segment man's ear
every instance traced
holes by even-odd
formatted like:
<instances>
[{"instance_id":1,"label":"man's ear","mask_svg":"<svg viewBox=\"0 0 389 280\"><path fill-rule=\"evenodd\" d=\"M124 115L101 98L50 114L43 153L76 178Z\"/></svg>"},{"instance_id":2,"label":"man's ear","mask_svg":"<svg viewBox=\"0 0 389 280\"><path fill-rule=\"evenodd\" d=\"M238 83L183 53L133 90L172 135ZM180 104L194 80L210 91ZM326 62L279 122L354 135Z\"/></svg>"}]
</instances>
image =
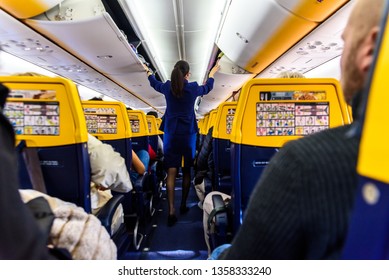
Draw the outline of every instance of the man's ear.
<instances>
[{"instance_id":1,"label":"man's ear","mask_svg":"<svg viewBox=\"0 0 389 280\"><path fill-rule=\"evenodd\" d=\"M379 33L379 27L377 26L373 28L372 28L363 41L363 43L358 53L359 59L356 60L359 61L358 66L358 67L361 72L366 74L369 70L374 58L374 52L377 46L377 41Z\"/></svg>"}]
</instances>

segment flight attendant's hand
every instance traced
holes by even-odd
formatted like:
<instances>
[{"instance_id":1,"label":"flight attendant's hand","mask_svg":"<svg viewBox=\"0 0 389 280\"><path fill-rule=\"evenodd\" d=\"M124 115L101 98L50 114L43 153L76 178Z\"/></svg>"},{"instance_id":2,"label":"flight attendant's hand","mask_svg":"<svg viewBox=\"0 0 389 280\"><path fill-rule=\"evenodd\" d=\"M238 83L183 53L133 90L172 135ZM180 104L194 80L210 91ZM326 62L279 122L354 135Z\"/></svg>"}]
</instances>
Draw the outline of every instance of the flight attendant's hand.
<instances>
[{"instance_id":1,"label":"flight attendant's hand","mask_svg":"<svg viewBox=\"0 0 389 280\"><path fill-rule=\"evenodd\" d=\"M143 64L144 69L145 69L148 76L152 75L153 73L146 64Z\"/></svg>"},{"instance_id":2,"label":"flight attendant's hand","mask_svg":"<svg viewBox=\"0 0 389 280\"><path fill-rule=\"evenodd\" d=\"M218 60L214 67L210 70L209 77L209 78L213 78L215 73L220 69L219 61Z\"/></svg>"}]
</instances>

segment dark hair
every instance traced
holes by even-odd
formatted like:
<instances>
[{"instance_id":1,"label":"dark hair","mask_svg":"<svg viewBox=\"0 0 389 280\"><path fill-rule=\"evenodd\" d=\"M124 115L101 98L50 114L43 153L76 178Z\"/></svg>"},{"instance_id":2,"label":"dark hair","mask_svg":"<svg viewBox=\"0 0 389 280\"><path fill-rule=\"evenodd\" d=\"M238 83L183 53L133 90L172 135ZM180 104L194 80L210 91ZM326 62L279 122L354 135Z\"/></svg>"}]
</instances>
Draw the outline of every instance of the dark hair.
<instances>
[{"instance_id":1,"label":"dark hair","mask_svg":"<svg viewBox=\"0 0 389 280\"><path fill-rule=\"evenodd\" d=\"M100 97L94 97L90 99L88 100L90 101L102 101L104 100Z\"/></svg>"},{"instance_id":2,"label":"dark hair","mask_svg":"<svg viewBox=\"0 0 389 280\"><path fill-rule=\"evenodd\" d=\"M148 115L155 116L153 117L158 118L158 113L155 111L150 111L146 114Z\"/></svg>"},{"instance_id":3,"label":"dark hair","mask_svg":"<svg viewBox=\"0 0 389 280\"><path fill-rule=\"evenodd\" d=\"M184 94L184 78L189 72L189 63L183 60L179 60L175 65L173 71L172 69L171 78L171 89L174 96L179 98L183 96Z\"/></svg>"}]
</instances>

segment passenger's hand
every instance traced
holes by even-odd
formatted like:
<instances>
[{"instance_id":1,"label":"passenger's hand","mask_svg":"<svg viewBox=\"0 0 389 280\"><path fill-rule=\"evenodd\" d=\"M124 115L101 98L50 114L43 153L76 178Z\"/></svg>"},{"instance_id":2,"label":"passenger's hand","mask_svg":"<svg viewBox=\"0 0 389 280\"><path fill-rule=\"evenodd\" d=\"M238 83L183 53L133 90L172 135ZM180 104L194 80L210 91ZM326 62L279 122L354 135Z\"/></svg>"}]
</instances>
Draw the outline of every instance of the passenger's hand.
<instances>
[{"instance_id":1,"label":"passenger's hand","mask_svg":"<svg viewBox=\"0 0 389 280\"><path fill-rule=\"evenodd\" d=\"M110 188L107 188L101 185L96 185L96 188L101 191L105 191L109 189Z\"/></svg>"},{"instance_id":2,"label":"passenger's hand","mask_svg":"<svg viewBox=\"0 0 389 280\"><path fill-rule=\"evenodd\" d=\"M219 61L217 61L217 62L213 68L211 70L209 74L209 77L212 78L213 78L215 73L220 69Z\"/></svg>"}]
</instances>

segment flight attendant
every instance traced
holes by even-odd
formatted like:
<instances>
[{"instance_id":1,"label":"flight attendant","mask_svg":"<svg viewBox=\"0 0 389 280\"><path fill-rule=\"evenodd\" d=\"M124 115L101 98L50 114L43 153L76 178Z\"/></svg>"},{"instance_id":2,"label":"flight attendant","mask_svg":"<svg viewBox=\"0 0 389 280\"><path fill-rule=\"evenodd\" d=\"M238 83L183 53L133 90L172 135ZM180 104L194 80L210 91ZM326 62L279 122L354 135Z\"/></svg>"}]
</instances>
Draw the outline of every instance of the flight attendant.
<instances>
[{"instance_id":1,"label":"flight attendant","mask_svg":"<svg viewBox=\"0 0 389 280\"><path fill-rule=\"evenodd\" d=\"M178 168L182 165L183 174L182 193L182 198L180 208L180 214L186 213L189 209L186 205L191 179L191 168L193 165L195 154L196 135L198 130L194 109L194 104L197 97L208 94L213 89L214 81L213 75L221 68L217 63L211 70L208 78L204 85L199 86L197 82L189 82L190 72L190 68L188 62L180 60L175 65L171 73L171 79L163 83L157 80L149 68L145 66L150 84L158 92L164 94L167 105L163 124L164 138L164 166L167 170L167 188L169 209L168 220L168 226L173 226L177 220L175 213L174 200L175 181Z\"/></svg>"}]
</instances>

